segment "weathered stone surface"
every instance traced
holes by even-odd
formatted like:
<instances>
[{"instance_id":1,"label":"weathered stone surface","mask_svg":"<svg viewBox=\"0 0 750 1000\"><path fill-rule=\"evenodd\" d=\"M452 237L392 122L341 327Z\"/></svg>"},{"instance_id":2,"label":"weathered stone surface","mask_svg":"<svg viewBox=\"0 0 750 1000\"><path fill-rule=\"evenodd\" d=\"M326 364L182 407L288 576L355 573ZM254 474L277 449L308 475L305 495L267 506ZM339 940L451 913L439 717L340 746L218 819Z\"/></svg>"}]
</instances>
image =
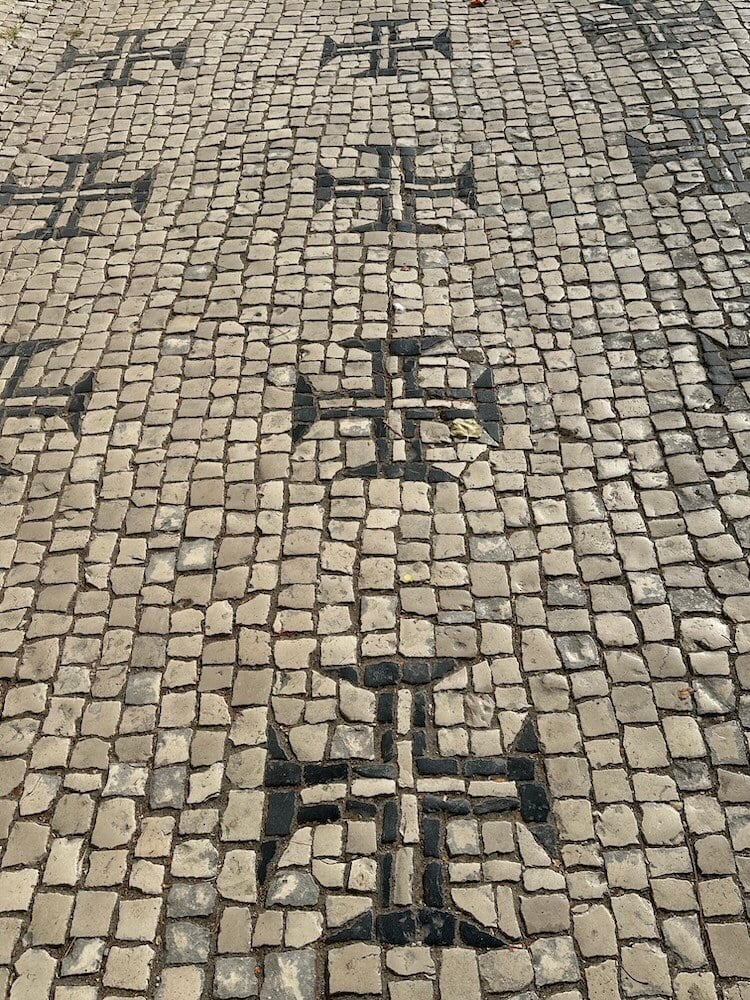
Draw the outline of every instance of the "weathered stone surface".
<instances>
[{"instance_id":1,"label":"weathered stone surface","mask_svg":"<svg viewBox=\"0 0 750 1000\"><path fill-rule=\"evenodd\" d=\"M216 0L106 6L0 2L0 996L20 1000L384 997L388 1000L582 999L747 1000L750 863L750 405L748 49L740 8L729 3L502 4L389 6Z\"/></svg>"}]
</instances>

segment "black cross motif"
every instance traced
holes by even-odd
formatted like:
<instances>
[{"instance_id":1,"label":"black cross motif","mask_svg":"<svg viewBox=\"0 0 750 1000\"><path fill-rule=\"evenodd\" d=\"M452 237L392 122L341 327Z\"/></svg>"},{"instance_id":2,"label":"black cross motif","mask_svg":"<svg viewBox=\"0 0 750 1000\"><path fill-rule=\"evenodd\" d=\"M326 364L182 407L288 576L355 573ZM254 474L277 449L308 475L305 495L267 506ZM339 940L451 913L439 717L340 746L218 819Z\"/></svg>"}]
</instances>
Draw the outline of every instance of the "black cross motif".
<instances>
[{"instance_id":1,"label":"black cross motif","mask_svg":"<svg viewBox=\"0 0 750 1000\"><path fill-rule=\"evenodd\" d=\"M15 204L35 207L41 205L50 206L50 213L43 227L19 234L18 239L56 240L82 236L94 236L95 232L81 227L81 218L87 205L104 202L113 204L127 201L136 212L143 213L152 189L153 171L147 171L134 181L118 182L98 179L97 174L107 160L121 156L120 152L115 152L96 154L55 155L51 159L66 166L65 174L59 184L25 188L19 186L13 173L9 174L5 182L0 182L0 207Z\"/></svg>"},{"instance_id":2,"label":"black cross motif","mask_svg":"<svg viewBox=\"0 0 750 1000\"><path fill-rule=\"evenodd\" d=\"M462 201L471 209L476 210L476 195L472 160L468 161L456 176L442 177L427 177L417 173L416 157L429 149L376 145L356 145L357 151L377 157L377 171L375 176L365 177L334 178L328 171L319 166L316 171L316 211L334 198L353 199L374 199L379 203L378 221L355 226L351 232L383 232L394 231L420 234L441 232L441 227L416 221L418 199L434 199L452 196ZM398 184L398 189L402 206L399 219L394 218L394 184Z\"/></svg>"},{"instance_id":3,"label":"black cross motif","mask_svg":"<svg viewBox=\"0 0 750 1000\"><path fill-rule=\"evenodd\" d=\"M586 17L579 18L585 34L594 38L605 38L632 30L638 31L652 51L674 50L684 47L687 41L686 32L696 28L722 28L722 24L708 1L704 0L694 10L682 10L676 15L663 14L651 0L607 0L606 7L613 8L611 20L603 22ZM706 32L701 30L701 35L705 37Z\"/></svg>"},{"instance_id":4,"label":"black cross motif","mask_svg":"<svg viewBox=\"0 0 750 1000\"><path fill-rule=\"evenodd\" d=\"M357 78L395 77L399 75L399 56L405 52L422 52L434 50L449 60L453 57L448 28L432 36L402 37L401 30L404 25L411 23L408 19L385 19L375 20L354 26L360 28L371 28L371 36L369 40L361 43L337 43L329 36L325 38L321 66L337 58L348 55L366 55L369 60L368 69L356 74Z\"/></svg>"},{"instance_id":5,"label":"black cross motif","mask_svg":"<svg viewBox=\"0 0 750 1000\"><path fill-rule=\"evenodd\" d=\"M750 409L750 402L747 391L742 383L750 383L750 346L737 346L723 345L703 334L697 334L711 389L717 401L727 411L746 411Z\"/></svg>"},{"instance_id":6,"label":"black cross motif","mask_svg":"<svg viewBox=\"0 0 750 1000\"><path fill-rule=\"evenodd\" d=\"M386 343L380 340L351 339L341 343L343 347L360 349L372 357L372 389L354 389L347 393L316 393L311 383L303 376L298 376L293 401L293 442L299 442L317 421L364 417L371 420L375 439L376 459L372 464L342 471L344 477L375 478L404 478L408 480L429 482L450 481L454 478L443 470L429 466L424 459L419 425L423 421L440 421L448 423L460 418L475 419L494 442L500 443L500 416L490 367L474 370L471 387L423 390L418 383L417 372L420 354L447 340L439 335L420 338L393 338ZM388 424L388 415L401 412L406 460L393 461L393 435ZM414 404L396 408L392 387L394 377L404 380L403 400ZM396 362L397 375L392 374L392 366L386 364L387 358Z\"/></svg>"},{"instance_id":7,"label":"black cross motif","mask_svg":"<svg viewBox=\"0 0 750 1000\"><path fill-rule=\"evenodd\" d=\"M677 161L696 160L704 177L703 182L689 183L689 192L694 195L709 193L720 194L750 191L746 163L750 161L750 132L731 106L726 105L708 109L686 108L656 113L682 122L689 135L685 140L680 138L657 143L649 143L629 134L625 136L627 148L638 178L642 180L657 163L668 165Z\"/></svg>"},{"instance_id":8,"label":"black cross motif","mask_svg":"<svg viewBox=\"0 0 750 1000\"><path fill-rule=\"evenodd\" d=\"M133 71L140 65L150 61L169 60L176 69L180 69L184 64L187 48L186 42L173 46L156 46L144 47L144 42L153 31L145 29L137 29L115 32L116 43L110 51L88 54L82 52L69 42L58 67L58 74L80 66L86 71L104 62L103 75L93 83L93 87L122 89L129 86L146 85L149 81L132 77Z\"/></svg>"},{"instance_id":9,"label":"black cross motif","mask_svg":"<svg viewBox=\"0 0 750 1000\"><path fill-rule=\"evenodd\" d=\"M446 821L451 817L517 817L550 854L556 854L556 834L549 821L549 799L542 779L537 736L532 722L527 719L507 757L442 757L436 750L431 689L437 681L459 669L455 658L370 662L364 666L336 668L327 670L356 685L377 692L376 743L379 761L334 760L317 764L298 764L283 736L273 725L268 729L268 752L264 783L269 792L258 867L258 883L264 893L278 850L297 827L329 823L347 819L375 819L378 837L378 915L368 912L328 934L328 943L363 940L398 946L418 942L432 946L462 945L485 949L505 948L511 942L499 932L489 932L454 909L445 892ZM311 786L344 783L348 789L357 778L395 779L397 775L395 722L397 690L405 686L412 690L411 740L416 775L427 777L443 776L497 782L497 794L472 797L459 792L435 794L417 793L421 842L414 852L422 880L415 880L413 906L393 906L394 858L401 844L399 797L386 794L369 800L347 796L342 802L302 803L300 790ZM504 794L503 782L513 783Z\"/></svg>"},{"instance_id":10,"label":"black cross motif","mask_svg":"<svg viewBox=\"0 0 750 1000\"><path fill-rule=\"evenodd\" d=\"M5 415L26 416L36 413L44 416L61 415L69 424L76 435L80 432L80 423L93 389L93 372L89 372L73 385L51 387L35 386L26 388L21 384L35 354L54 349L59 342L49 339L12 344L0 344L0 370L4 374L0 384L0 409ZM8 366L7 374L3 371Z\"/></svg>"}]
</instances>

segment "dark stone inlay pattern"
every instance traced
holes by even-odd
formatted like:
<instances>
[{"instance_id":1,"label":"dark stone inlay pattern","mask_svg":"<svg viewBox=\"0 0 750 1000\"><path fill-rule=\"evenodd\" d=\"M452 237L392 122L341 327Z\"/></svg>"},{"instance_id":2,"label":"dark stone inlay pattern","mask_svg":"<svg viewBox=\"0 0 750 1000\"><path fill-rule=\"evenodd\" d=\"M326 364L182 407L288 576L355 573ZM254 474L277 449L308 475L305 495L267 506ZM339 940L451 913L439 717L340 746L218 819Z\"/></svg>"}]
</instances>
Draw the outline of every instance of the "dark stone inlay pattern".
<instances>
[{"instance_id":1,"label":"dark stone inlay pattern","mask_svg":"<svg viewBox=\"0 0 750 1000\"><path fill-rule=\"evenodd\" d=\"M49 205L50 213L45 223L39 228L19 234L18 239L29 240L61 240L81 236L96 236L95 232L82 226L82 217L88 205L104 201L111 205L128 201L134 211L142 216L151 193L153 182L153 171L149 170L133 181L121 181L101 180L97 175L107 161L123 156L121 150L106 153L82 154L59 154L50 158L66 167L62 180L57 184L21 188L12 171L0 185L0 208L13 204L32 207Z\"/></svg>"},{"instance_id":2,"label":"dark stone inlay pattern","mask_svg":"<svg viewBox=\"0 0 750 1000\"><path fill-rule=\"evenodd\" d=\"M674 173L683 173L689 165L684 161L693 161L703 179L686 181L691 196L711 193L724 194L750 191L750 182L747 175L747 165L750 160L750 131L733 106L726 104L713 107L690 107L655 111L656 119L662 123L665 130L670 126L669 119L681 125L682 136L653 143L632 134L626 134L627 148L638 178L643 180L655 165L661 164Z\"/></svg>"},{"instance_id":3,"label":"dark stone inlay pattern","mask_svg":"<svg viewBox=\"0 0 750 1000\"><path fill-rule=\"evenodd\" d=\"M660 10L651 0L606 0L597 12L597 17L581 17L580 22L586 36L592 41L611 38L633 31L637 32L652 52L659 52L680 50L689 44L704 41L710 37L710 30L724 27L711 4L705 0L687 10L683 4L678 12L672 13Z\"/></svg>"},{"instance_id":4,"label":"dark stone inlay pattern","mask_svg":"<svg viewBox=\"0 0 750 1000\"><path fill-rule=\"evenodd\" d=\"M94 372L88 372L72 385L24 387L23 381L34 356L45 351L52 350L59 345L57 341L45 339L13 344L0 344L0 371L10 366L0 386L0 414L7 416L28 416L35 414L46 416L58 415L63 417L76 435L80 434L81 419L84 414L93 390ZM3 474L14 474L11 468Z\"/></svg>"},{"instance_id":5,"label":"dark stone inlay pattern","mask_svg":"<svg viewBox=\"0 0 750 1000\"><path fill-rule=\"evenodd\" d=\"M377 156L377 169L373 176L335 178L329 171L318 165L316 171L316 211L334 198L359 200L364 198L376 200L379 207L377 220L353 227L352 232L397 232L421 234L442 232L441 227L417 221L418 200L455 197L474 211L477 206L473 164L471 160L464 165L457 175L444 177L419 174L417 168L417 157L428 152L430 147L415 147L359 144L355 147L360 153ZM401 207L400 218L395 218L393 190L394 182L398 184Z\"/></svg>"},{"instance_id":6,"label":"dark stone inlay pattern","mask_svg":"<svg viewBox=\"0 0 750 1000\"><path fill-rule=\"evenodd\" d=\"M420 831L422 863L414 866L422 874L415 882L415 904L393 907L394 859L401 842L400 821L401 803L399 795L384 791L367 800L347 795L338 801L306 805L301 802L301 789L338 782L350 790L356 778L397 779L394 757L395 732L392 714L384 723L381 716L375 730L376 762L346 760L310 765L300 764L279 728L271 724L267 733L268 757L265 773L268 800L257 873L262 895L285 844L299 827L361 818L375 819L377 826L377 913L361 915L329 933L327 942L374 941L394 945L418 942L444 946L458 944L484 949L505 947L510 943L502 933L489 933L450 907L446 863L446 820L450 817L513 817L527 826L535 838L552 856L556 854L556 835L550 820L550 804L538 756L539 746L533 721L527 717L508 756L478 757L442 757L437 748L432 692L435 684L459 668L458 661L450 657L424 660L390 660L369 662L360 667L330 668L326 672L377 693L393 702L398 691L407 686L412 692L411 738L413 762L417 776L451 775L460 780L498 780L498 795L417 792ZM504 783L513 781L515 792L503 794Z\"/></svg>"},{"instance_id":7,"label":"dark stone inlay pattern","mask_svg":"<svg viewBox=\"0 0 750 1000\"><path fill-rule=\"evenodd\" d=\"M445 29L432 36L403 37L403 27L413 22L406 19L382 18L355 26L355 30L369 28L371 33L368 40L361 42L339 43L329 36L325 37L321 63L323 67L335 59L350 55L368 57L368 68L356 74L356 78L369 78L398 77L409 71L399 66L399 57L406 52L421 53L434 50L447 59L453 58L449 31Z\"/></svg>"},{"instance_id":8,"label":"dark stone inlay pattern","mask_svg":"<svg viewBox=\"0 0 750 1000\"><path fill-rule=\"evenodd\" d=\"M378 457L371 465L343 471L342 475L363 478L387 477L427 482L451 481L452 475L425 463L419 425L426 420L448 423L458 419L475 419L493 442L499 443L501 431L499 411L491 368L477 368L469 388L442 387L438 390L425 390L418 383L419 357L447 342L447 336L432 335L421 338L394 338L387 341L352 338L342 343L342 347L360 350L370 355L372 368L372 389L353 389L344 397L337 393L318 393L308 379L301 375L297 379L294 395L293 441L298 443L319 420L339 420L357 417L371 419ZM405 398L414 400L414 407L403 407L403 436L406 447L406 461L393 461L393 440L386 417L394 408L391 387L394 374L388 361L397 363L398 377L403 378Z\"/></svg>"},{"instance_id":9,"label":"dark stone inlay pattern","mask_svg":"<svg viewBox=\"0 0 750 1000\"><path fill-rule=\"evenodd\" d=\"M146 86L150 82L146 79L140 79L133 76L135 69L151 62L167 60L178 70L184 65L188 44L184 42L173 45L146 45L149 36L156 32L146 29L122 30L113 33L117 41L111 49L102 52L84 53L69 41L58 68L58 75L81 67L88 78L89 71L104 64L100 77L89 84L98 89L113 88L119 90L132 86Z\"/></svg>"}]
</instances>

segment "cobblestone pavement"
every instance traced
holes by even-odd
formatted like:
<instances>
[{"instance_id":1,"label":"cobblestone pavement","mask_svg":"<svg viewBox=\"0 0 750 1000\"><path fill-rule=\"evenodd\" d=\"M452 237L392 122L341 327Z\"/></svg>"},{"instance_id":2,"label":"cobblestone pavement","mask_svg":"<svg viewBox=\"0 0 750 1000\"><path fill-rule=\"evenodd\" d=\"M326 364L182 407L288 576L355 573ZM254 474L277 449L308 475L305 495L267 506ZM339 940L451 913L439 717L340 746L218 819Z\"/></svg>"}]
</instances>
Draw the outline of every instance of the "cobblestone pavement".
<instances>
[{"instance_id":1,"label":"cobblestone pavement","mask_svg":"<svg viewBox=\"0 0 750 1000\"><path fill-rule=\"evenodd\" d=\"M11 1000L311 1000L376 996L394 1000L476 1000L501 995L562 1000L750 1000L750 783L746 729L750 724L750 251L749 5L721 0L492 0L480 7L444 0L59 0L2 10L0 123L0 995Z\"/></svg>"}]
</instances>

